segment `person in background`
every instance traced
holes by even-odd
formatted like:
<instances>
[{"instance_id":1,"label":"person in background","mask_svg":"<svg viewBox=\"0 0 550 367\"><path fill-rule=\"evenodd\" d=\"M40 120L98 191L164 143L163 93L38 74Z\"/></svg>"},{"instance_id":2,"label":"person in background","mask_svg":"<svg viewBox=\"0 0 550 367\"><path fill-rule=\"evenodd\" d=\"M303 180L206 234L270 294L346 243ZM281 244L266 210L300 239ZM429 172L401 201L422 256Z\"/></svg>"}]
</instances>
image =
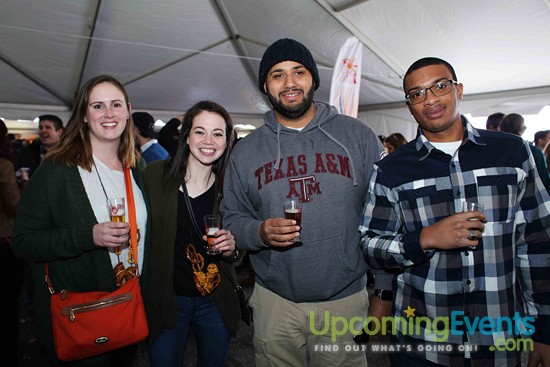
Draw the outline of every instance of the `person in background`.
<instances>
[{"instance_id":1,"label":"person in background","mask_svg":"<svg viewBox=\"0 0 550 367\"><path fill-rule=\"evenodd\" d=\"M65 289L73 292L96 291L113 291L117 288L114 268L122 266L127 270L131 267L128 248L129 226L126 222L115 223L111 221L106 198L127 197L123 170L130 169L136 210L137 226L140 232L137 261L142 274L146 273L143 264L145 244L148 240L147 221L147 210L140 186L141 172L135 168L139 158L134 146L134 133L127 93L119 81L108 75L99 75L88 80L78 91L73 110L65 131L58 146L50 151L29 181L20 200L13 238L14 255L24 260L33 260L34 295L38 338L49 353L50 363L54 366L100 366L111 367L132 366L137 349L136 345L123 348L101 355L70 363L61 363L56 357L53 342L50 305L50 295L45 280L44 263L49 263L49 276L57 290Z\"/></svg>"},{"instance_id":2,"label":"person in background","mask_svg":"<svg viewBox=\"0 0 550 367\"><path fill-rule=\"evenodd\" d=\"M38 134L39 138L34 140L31 144L23 149L20 154L17 161L17 168L28 168L30 178L32 176L47 153L49 151L54 148L59 144L61 136L63 132L63 121L56 115L47 114L39 116L39 129Z\"/></svg>"},{"instance_id":3,"label":"person in background","mask_svg":"<svg viewBox=\"0 0 550 367\"><path fill-rule=\"evenodd\" d=\"M177 152L169 160L156 162L147 167L144 178L151 205L153 246L148 257L150 273L144 297L145 304L150 313L149 360L152 367L178 367L184 364L186 345L190 330L194 333L198 350L197 366L225 366L231 336L236 336L240 315L239 303L233 285L236 279L232 263L240 257L230 230L219 229L213 247L221 252L218 256L206 255L203 216L218 212L224 170L234 139L233 125L230 116L223 107L213 101L200 101L185 113L183 124L190 127L182 131ZM213 274L207 283L211 288L205 287L198 282L197 275ZM194 227L192 215L199 228ZM210 272L211 267L215 267L215 272Z\"/></svg>"},{"instance_id":4,"label":"person in background","mask_svg":"<svg viewBox=\"0 0 550 367\"><path fill-rule=\"evenodd\" d=\"M355 349L354 334L351 330L338 337L336 343L332 340L330 326L325 324L325 312L347 319L366 317L369 303L366 285L366 264L361 254L357 229L373 163L381 157L383 150L379 138L366 123L338 113L335 108L326 103L314 101L314 93L320 82L317 66L310 51L295 39L280 39L268 47L263 55L259 70L259 90L266 94L274 109L264 114L264 124L239 141L234 147L226 173L221 209L225 226L233 233L240 248L248 251L256 276L256 282L250 301L253 314L255 358L257 366L366 366L365 352ZM302 203L301 222L284 218L283 203L287 198L298 198ZM338 345L338 350L319 351L319 345ZM353 325L358 334L363 325ZM377 275L375 281L383 279Z\"/></svg>"},{"instance_id":5,"label":"person in background","mask_svg":"<svg viewBox=\"0 0 550 367\"><path fill-rule=\"evenodd\" d=\"M185 131L189 126L182 126L182 122L184 121L184 116L183 114L170 119L159 131L158 136L158 140L161 145L168 151L169 155L173 157L176 153L178 148L178 144L180 132Z\"/></svg>"},{"instance_id":6,"label":"person in background","mask_svg":"<svg viewBox=\"0 0 550 367\"><path fill-rule=\"evenodd\" d=\"M505 114L501 112L497 112L492 114L487 117L486 126L486 130L498 131L500 122L505 115Z\"/></svg>"},{"instance_id":7,"label":"person in background","mask_svg":"<svg viewBox=\"0 0 550 367\"><path fill-rule=\"evenodd\" d=\"M459 104L463 97L463 88L451 64L438 58L428 57L415 61L405 73L403 86L409 110L419 125L416 138L376 164L368 192L361 231L363 248L368 263L375 267L399 270L393 283L396 294L393 309L393 318L408 319L406 323L397 323L397 332L392 338L392 343L411 346L411 352L390 353L391 366L520 366L520 352L501 347L504 340L518 340L522 329L516 292L523 297L525 311L532 320L531 335L525 337L535 341L529 366L550 365L550 232L550 198L538 176L528 144L519 137L494 131L475 129L459 111ZM467 201L484 204L484 211L462 212L462 204ZM439 341L434 331L437 322L446 332ZM504 320L512 322L511 327L501 327ZM438 345L449 345L451 348L438 349Z\"/></svg>"},{"instance_id":8,"label":"person in background","mask_svg":"<svg viewBox=\"0 0 550 367\"><path fill-rule=\"evenodd\" d=\"M504 116L500 123L499 128L500 131L510 133L521 137L526 129L523 116L516 113L512 113ZM550 194L550 177L548 173L548 169L545 157L541 150L533 145L529 144L529 147L533 156L540 178Z\"/></svg>"},{"instance_id":9,"label":"person in background","mask_svg":"<svg viewBox=\"0 0 550 367\"><path fill-rule=\"evenodd\" d=\"M134 126L135 140L140 149L143 158L147 164L148 164L156 160L163 160L169 157L169 153L164 148L156 139L158 135L154 130L155 121L152 115L146 112L134 112L132 115Z\"/></svg>"},{"instance_id":10,"label":"person in background","mask_svg":"<svg viewBox=\"0 0 550 367\"><path fill-rule=\"evenodd\" d=\"M405 144L407 143L407 139L400 133L393 133L386 137L383 143L387 154L391 153L400 146Z\"/></svg>"},{"instance_id":11,"label":"person in background","mask_svg":"<svg viewBox=\"0 0 550 367\"><path fill-rule=\"evenodd\" d=\"M19 167L18 160L19 157L24 147L24 142L29 142L26 140L21 139L21 134L18 134L8 133L8 140L10 144L11 148L11 153L14 166L15 167Z\"/></svg>"},{"instance_id":12,"label":"person in background","mask_svg":"<svg viewBox=\"0 0 550 367\"><path fill-rule=\"evenodd\" d=\"M0 347L3 363L8 366L18 366L19 335L18 328L19 303L23 280L24 263L13 255L11 238L21 191L28 180L28 173L24 171L19 184L16 180L12 154L11 155L10 143L7 137L7 128L5 122L0 118L0 279L4 279L2 289L3 297L3 311L0 318L1 332L3 339Z\"/></svg>"},{"instance_id":13,"label":"person in background","mask_svg":"<svg viewBox=\"0 0 550 367\"><path fill-rule=\"evenodd\" d=\"M550 130L545 130L541 131L537 131L534 136L534 139L533 144L542 151L543 151L546 146L550 141Z\"/></svg>"}]
</instances>

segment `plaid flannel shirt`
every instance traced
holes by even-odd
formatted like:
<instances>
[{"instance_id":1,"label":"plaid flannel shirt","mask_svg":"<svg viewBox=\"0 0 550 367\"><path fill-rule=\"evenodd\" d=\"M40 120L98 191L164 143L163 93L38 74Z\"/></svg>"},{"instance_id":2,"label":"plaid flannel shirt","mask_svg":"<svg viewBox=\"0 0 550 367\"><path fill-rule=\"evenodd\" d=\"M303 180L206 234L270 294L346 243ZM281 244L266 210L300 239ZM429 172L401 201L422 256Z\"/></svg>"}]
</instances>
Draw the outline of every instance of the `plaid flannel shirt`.
<instances>
[{"instance_id":1,"label":"plaid flannel shirt","mask_svg":"<svg viewBox=\"0 0 550 367\"><path fill-rule=\"evenodd\" d=\"M414 316L433 319L464 313L464 318L471 323L484 317L497 321L502 317L514 317L523 308L528 315L535 318L533 339L550 345L550 199L537 173L535 164L527 144L520 138L510 134L474 129L463 116L465 136L458 150L453 157L434 148L419 129L418 137L377 163L370 183L361 230L363 248L368 263L374 267L400 269L393 282L395 297L393 316L407 319L405 311L409 306L415 310ZM421 250L419 239L421 230L459 211L464 200L484 203L487 221L480 244L476 250ZM469 357L474 366L516 366L519 362L519 352L496 350L492 347L508 338L517 338L517 330L505 327L490 334L478 324L477 330L454 336L450 329L445 343L458 347L466 342L476 348L470 356L460 353L441 351L413 350L428 360L443 365L463 365L464 359ZM404 330L404 325L396 322L398 342L437 345L433 326L421 325L420 330ZM516 297L518 289L523 298Z\"/></svg>"}]
</instances>

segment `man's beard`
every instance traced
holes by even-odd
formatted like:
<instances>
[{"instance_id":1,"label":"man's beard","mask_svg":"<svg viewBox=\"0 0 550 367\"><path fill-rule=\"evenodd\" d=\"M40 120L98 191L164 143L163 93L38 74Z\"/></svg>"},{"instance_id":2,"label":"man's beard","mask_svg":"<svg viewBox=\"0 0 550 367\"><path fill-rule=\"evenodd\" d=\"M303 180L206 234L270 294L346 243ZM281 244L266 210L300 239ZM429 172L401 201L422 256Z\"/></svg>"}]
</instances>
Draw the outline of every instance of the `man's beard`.
<instances>
[{"instance_id":1,"label":"man's beard","mask_svg":"<svg viewBox=\"0 0 550 367\"><path fill-rule=\"evenodd\" d=\"M285 118L289 120L293 120L297 119L301 117L308 111L311 106L313 102L313 88L311 88L308 93L304 95L304 100L300 103L296 105L290 106L284 105L281 101L277 99L268 92L267 95L269 100L272 105L274 110Z\"/></svg>"}]
</instances>

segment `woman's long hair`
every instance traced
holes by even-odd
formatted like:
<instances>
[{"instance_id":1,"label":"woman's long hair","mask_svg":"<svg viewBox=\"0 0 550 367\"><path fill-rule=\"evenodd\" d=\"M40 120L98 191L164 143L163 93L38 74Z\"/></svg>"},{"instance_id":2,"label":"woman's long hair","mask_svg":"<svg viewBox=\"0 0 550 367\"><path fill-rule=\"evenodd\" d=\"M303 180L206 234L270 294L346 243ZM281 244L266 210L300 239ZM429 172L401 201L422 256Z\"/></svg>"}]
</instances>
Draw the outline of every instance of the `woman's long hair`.
<instances>
[{"instance_id":1,"label":"woman's long hair","mask_svg":"<svg viewBox=\"0 0 550 367\"><path fill-rule=\"evenodd\" d=\"M168 176L177 182L184 184L184 180L187 172L188 161L190 154L190 150L187 142L194 119L199 113L206 111L218 114L224 119L226 130L226 148L222 155L212 164L212 171L216 176L216 183L218 194L221 189L222 185L226 162L232 148L235 136L232 119L224 107L212 101L205 100L197 103L190 108L185 114L182 123L182 130L179 137L177 151L174 157L169 159L168 163L169 167Z\"/></svg>"},{"instance_id":2,"label":"woman's long hair","mask_svg":"<svg viewBox=\"0 0 550 367\"><path fill-rule=\"evenodd\" d=\"M61 137L59 145L47 154L46 159L52 159L54 162L71 166L77 165L91 172L93 161L93 154L89 134L89 128L88 124L84 122L88 108L90 95L94 87L103 83L110 83L120 90L123 94L128 110L129 117L125 129L122 134L117 152L118 157L124 168L130 168L135 167L139 159L139 154L135 148L133 129L133 123L131 117L130 105L127 92L119 81L110 75L99 75L87 81L80 89L77 95L70 119Z\"/></svg>"}]
</instances>

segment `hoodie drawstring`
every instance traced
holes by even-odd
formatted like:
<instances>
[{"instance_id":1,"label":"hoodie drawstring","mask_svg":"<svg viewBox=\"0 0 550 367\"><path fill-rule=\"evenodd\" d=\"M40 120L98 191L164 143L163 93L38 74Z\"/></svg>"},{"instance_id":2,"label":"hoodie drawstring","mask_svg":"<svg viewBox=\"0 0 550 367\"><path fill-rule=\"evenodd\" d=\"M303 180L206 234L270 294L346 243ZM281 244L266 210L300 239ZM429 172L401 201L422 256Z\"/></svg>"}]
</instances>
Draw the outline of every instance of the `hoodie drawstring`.
<instances>
[{"instance_id":1,"label":"hoodie drawstring","mask_svg":"<svg viewBox=\"0 0 550 367\"><path fill-rule=\"evenodd\" d=\"M354 164L352 156L350 152L346 146L340 142L329 133L326 131L320 126L318 128L330 139L342 148L346 153L350 161L351 168L353 179L353 185L357 187L358 184L355 173Z\"/></svg>"},{"instance_id":2,"label":"hoodie drawstring","mask_svg":"<svg viewBox=\"0 0 550 367\"><path fill-rule=\"evenodd\" d=\"M274 165L274 169L277 170L279 169L279 165L281 156L280 137L280 133L281 125L279 122L277 125L277 157Z\"/></svg>"}]
</instances>

